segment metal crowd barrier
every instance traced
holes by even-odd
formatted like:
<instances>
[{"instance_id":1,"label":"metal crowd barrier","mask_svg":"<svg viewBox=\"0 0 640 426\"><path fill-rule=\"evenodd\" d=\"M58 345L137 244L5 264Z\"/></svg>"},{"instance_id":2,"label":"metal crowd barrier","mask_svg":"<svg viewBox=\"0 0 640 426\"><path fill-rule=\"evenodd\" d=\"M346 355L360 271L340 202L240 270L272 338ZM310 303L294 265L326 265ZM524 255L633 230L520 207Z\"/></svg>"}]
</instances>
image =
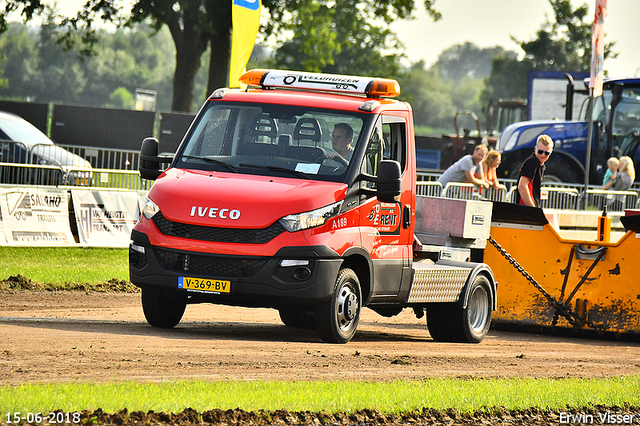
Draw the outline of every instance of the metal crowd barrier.
<instances>
[{"instance_id":1,"label":"metal crowd barrier","mask_svg":"<svg viewBox=\"0 0 640 426\"><path fill-rule=\"evenodd\" d=\"M470 200L479 200L481 197L479 189L475 185L468 183L464 183L450 182L444 187L443 196L446 198L450 198Z\"/></svg>"},{"instance_id":2,"label":"metal crowd barrier","mask_svg":"<svg viewBox=\"0 0 640 426\"><path fill-rule=\"evenodd\" d=\"M64 173L61 167L54 166L27 164L0 162L0 184L30 185L53 186L64 185Z\"/></svg>"},{"instance_id":3,"label":"metal crowd barrier","mask_svg":"<svg viewBox=\"0 0 640 426\"><path fill-rule=\"evenodd\" d=\"M22 144L10 142L0 142L2 160L16 160L16 162L0 162L0 184L52 186L81 186L105 189L110 188L119 189L148 190L154 182L141 179L137 168L128 170L113 168L96 168L87 170L82 168L63 168L56 165L28 164L29 151ZM632 208L640 208L640 201L638 192L640 185L636 183L629 191L620 191L604 190L600 187L589 187L585 194L582 186L578 184L554 183L545 182L541 190L541 203L543 208L571 210L582 209L585 196L588 210L602 210L605 203L610 211L621 211ZM482 190L472 184L462 183L449 183L444 189L437 179L441 174L435 173L419 173L417 187L417 195L475 200L483 200L513 202L516 189L515 180L501 179L506 188ZM119 158L129 158L125 155Z\"/></svg>"},{"instance_id":4,"label":"metal crowd barrier","mask_svg":"<svg viewBox=\"0 0 640 426\"><path fill-rule=\"evenodd\" d=\"M154 182L147 180L141 178L139 172L136 170L130 170L98 169L94 169L93 174L92 187L97 188L112 188L138 190L149 190Z\"/></svg>"},{"instance_id":5,"label":"metal crowd barrier","mask_svg":"<svg viewBox=\"0 0 640 426\"><path fill-rule=\"evenodd\" d=\"M0 161L4 163L17 163L28 164L30 163L29 154L29 150L26 145L20 142L9 141L5 140L0 140Z\"/></svg>"},{"instance_id":6,"label":"metal crowd barrier","mask_svg":"<svg viewBox=\"0 0 640 426\"><path fill-rule=\"evenodd\" d=\"M139 150L121 150L82 146L71 146L66 145L61 146L68 151L80 156L90 162L93 168L102 169L132 170L133 171L138 170L139 158Z\"/></svg>"},{"instance_id":7,"label":"metal crowd barrier","mask_svg":"<svg viewBox=\"0 0 640 426\"><path fill-rule=\"evenodd\" d=\"M568 210L577 210L579 207L579 202L581 199L581 193L576 188L564 187L555 187L543 186L541 189L541 208ZM517 187L513 186L509 192L507 199L511 202L515 202L515 194L517 190Z\"/></svg>"},{"instance_id":8,"label":"metal crowd barrier","mask_svg":"<svg viewBox=\"0 0 640 426\"><path fill-rule=\"evenodd\" d=\"M470 183L461 183L449 182L444 189L443 196L446 198L473 200L498 201L503 202L507 200L507 190L505 186L497 189L493 188L486 189L482 188L482 189Z\"/></svg>"},{"instance_id":9,"label":"metal crowd barrier","mask_svg":"<svg viewBox=\"0 0 640 426\"><path fill-rule=\"evenodd\" d=\"M630 208L636 208L638 205L638 192L634 191L618 191L598 189L589 189L586 191L587 199L587 208L590 209L602 210L606 204L608 211L623 211Z\"/></svg>"},{"instance_id":10,"label":"metal crowd barrier","mask_svg":"<svg viewBox=\"0 0 640 426\"><path fill-rule=\"evenodd\" d=\"M441 183L436 181L418 181L416 185L417 195L427 196L440 197L442 194L443 189Z\"/></svg>"},{"instance_id":11,"label":"metal crowd barrier","mask_svg":"<svg viewBox=\"0 0 640 426\"><path fill-rule=\"evenodd\" d=\"M491 187L481 191L481 198L486 200L503 202L507 202L507 188L504 186L497 189Z\"/></svg>"},{"instance_id":12,"label":"metal crowd barrier","mask_svg":"<svg viewBox=\"0 0 640 426\"><path fill-rule=\"evenodd\" d=\"M554 209L577 210L579 206L580 192L575 188L552 187L544 186L541 189L541 207L544 208Z\"/></svg>"}]
</instances>

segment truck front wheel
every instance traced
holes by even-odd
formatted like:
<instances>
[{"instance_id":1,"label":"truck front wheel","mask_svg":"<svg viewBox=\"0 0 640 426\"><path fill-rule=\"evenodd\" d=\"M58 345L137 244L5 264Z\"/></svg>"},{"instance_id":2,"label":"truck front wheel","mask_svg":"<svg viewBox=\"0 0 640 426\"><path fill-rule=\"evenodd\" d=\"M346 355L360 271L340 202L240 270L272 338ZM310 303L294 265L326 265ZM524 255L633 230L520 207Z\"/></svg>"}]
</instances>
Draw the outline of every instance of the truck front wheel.
<instances>
[{"instance_id":1,"label":"truck front wheel","mask_svg":"<svg viewBox=\"0 0 640 426\"><path fill-rule=\"evenodd\" d=\"M168 328L173 328L179 323L186 309L186 302L177 297L171 298L163 293L150 289L146 288L142 290L142 305L144 314L146 319L149 324L155 327Z\"/></svg>"},{"instance_id":2,"label":"truck front wheel","mask_svg":"<svg viewBox=\"0 0 640 426\"><path fill-rule=\"evenodd\" d=\"M352 269L344 268L339 272L334 289L334 292L329 302L319 306L316 310L316 328L320 337L324 342L331 343L346 343L350 341L355 334L359 321L361 306L361 291L358 277Z\"/></svg>"},{"instance_id":3,"label":"truck front wheel","mask_svg":"<svg viewBox=\"0 0 640 426\"><path fill-rule=\"evenodd\" d=\"M279 315L281 320L286 326L294 328L315 329L315 322L313 310L309 310L304 308L293 307L279 308Z\"/></svg>"},{"instance_id":4,"label":"truck front wheel","mask_svg":"<svg viewBox=\"0 0 640 426\"><path fill-rule=\"evenodd\" d=\"M493 295L489 281L484 275L477 275L470 285L467 305L464 309L457 303L433 304L427 307L427 325L433 339L437 341L449 342L480 343L486 335L489 329L492 317Z\"/></svg>"}]
</instances>

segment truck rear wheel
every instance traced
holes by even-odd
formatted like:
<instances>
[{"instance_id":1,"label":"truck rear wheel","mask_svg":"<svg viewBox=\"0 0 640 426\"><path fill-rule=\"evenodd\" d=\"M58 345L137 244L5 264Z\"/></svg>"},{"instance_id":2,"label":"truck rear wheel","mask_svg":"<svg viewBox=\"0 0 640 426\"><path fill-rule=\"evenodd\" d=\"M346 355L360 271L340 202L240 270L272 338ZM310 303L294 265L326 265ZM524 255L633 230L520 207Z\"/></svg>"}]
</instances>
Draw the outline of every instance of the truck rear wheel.
<instances>
[{"instance_id":1,"label":"truck rear wheel","mask_svg":"<svg viewBox=\"0 0 640 426\"><path fill-rule=\"evenodd\" d=\"M331 343L346 343L350 341L355 334L359 321L361 306L361 291L358 277L352 269L345 268L340 270L336 282L333 295L328 303L321 305L317 308L315 317L317 330L319 335L324 342Z\"/></svg>"},{"instance_id":2,"label":"truck rear wheel","mask_svg":"<svg viewBox=\"0 0 640 426\"><path fill-rule=\"evenodd\" d=\"M430 305L427 309L427 324L432 338L437 341L449 342L480 343L486 335L489 329L492 317L493 297L489 281L484 275L477 275L470 285L468 301L466 308L462 308L458 303L438 304Z\"/></svg>"},{"instance_id":3,"label":"truck rear wheel","mask_svg":"<svg viewBox=\"0 0 640 426\"><path fill-rule=\"evenodd\" d=\"M186 309L186 303L179 298L171 298L163 293L150 289L142 289L142 305L144 314L146 319L149 324L155 327L168 328L173 328L179 323Z\"/></svg>"}]
</instances>

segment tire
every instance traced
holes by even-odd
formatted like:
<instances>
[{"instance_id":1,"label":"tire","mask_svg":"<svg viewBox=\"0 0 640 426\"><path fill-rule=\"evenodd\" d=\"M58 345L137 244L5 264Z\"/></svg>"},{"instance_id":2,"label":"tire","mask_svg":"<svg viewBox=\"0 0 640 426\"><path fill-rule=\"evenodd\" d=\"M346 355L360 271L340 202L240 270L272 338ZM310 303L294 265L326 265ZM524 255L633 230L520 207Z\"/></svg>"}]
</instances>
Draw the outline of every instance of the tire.
<instances>
[{"instance_id":1,"label":"tire","mask_svg":"<svg viewBox=\"0 0 640 426\"><path fill-rule=\"evenodd\" d=\"M358 326L362 302L361 297L361 290L358 278L354 271L348 268L343 268L338 274L334 288L334 292L329 302L319 306L316 310L315 317L317 331L322 340L327 343L339 343L343 344L349 342L354 336Z\"/></svg>"},{"instance_id":2,"label":"tire","mask_svg":"<svg viewBox=\"0 0 640 426\"><path fill-rule=\"evenodd\" d=\"M290 307L285 308L279 308L279 314L280 318L284 325L294 328L311 329L309 330L315 329L315 319L312 311L306 310L304 308Z\"/></svg>"},{"instance_id":3,"label":"tire","mask_svg":"<svg viewBox=\"0 0 640 426\"><path fill-rule=\"evenodd\" d=\"M546 162L546 170L542 180L545 182L557 182L576 183L580 183L584 181L584 174L573 161L564 157L557 153Z\"/></svg>"},{"instance_id":4,"label":"tire","mask_svg":"<svg viewBox=\"0 0 640 426\"><path fill-rule=\"evenodd\" d=\"M466 308L462 310L462 316L460 326L462 341L469 343L480 343L486 335L489 329L491 322L493 307L493 296L489 281L484 275L479 275L474 279L469 292L469 296Z\"/></svg>"},{"instance_id":5,"label":"tire","mask_svg":"<svg viewBox=\"0 0 640 426\"><path fill-rule=\"evenodd\" d=\"M149 324L155 327L168 328L173 328L179 323L186 309L186 302L177 297L172 298L163 293L150 289L142 289L142 305L144 314L146 319Z\"/></svg>"},{"instance_id":6,"label":"tire","mask_svg":"<svg viewBox=\"0 0 640 426\"><path fill-rule=\"evenodd\" d=\"M428 305L426 312L427 327L432 338L436 341L445 342L450 340L450 330L448 313L449 313L454 309L456 304L452 303L436 303Z\"/></svg>"},{"instance_id":7,"label":"tire","mask_svg":"<svg viewBox=\"0 0 640 426\"><path fill-rule=\"evenodd\" d=\"M446 342L479 343L483 340L487 333L491 323L493 304L493 295L489 281L484 275L477 275L471 284L468 292L469 296L466 308L462 308L459 303L433 304L427 307L427 325L432 338L437 341Z\"/></svg>"}]
</instances>

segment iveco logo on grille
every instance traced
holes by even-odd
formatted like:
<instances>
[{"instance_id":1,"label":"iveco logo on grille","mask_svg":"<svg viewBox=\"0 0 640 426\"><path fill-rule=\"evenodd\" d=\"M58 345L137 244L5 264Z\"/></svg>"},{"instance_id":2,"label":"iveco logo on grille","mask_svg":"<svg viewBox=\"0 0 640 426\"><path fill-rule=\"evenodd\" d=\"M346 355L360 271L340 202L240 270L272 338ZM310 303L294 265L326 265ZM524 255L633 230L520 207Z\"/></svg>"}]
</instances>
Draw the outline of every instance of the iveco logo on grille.
<instances>
[{"instance_id":1,"label":"iveco logo on grille","mask_svg":"<svg viewBox=\"0 0 640 426\"><path fill-rule=\"evenodd\" d=\"M236 220L240 218L241 212L236 209L221 208L215 207L192 206L190 216L194 217L194 216L215 218Z\"/></svg>"}]
</instances>

